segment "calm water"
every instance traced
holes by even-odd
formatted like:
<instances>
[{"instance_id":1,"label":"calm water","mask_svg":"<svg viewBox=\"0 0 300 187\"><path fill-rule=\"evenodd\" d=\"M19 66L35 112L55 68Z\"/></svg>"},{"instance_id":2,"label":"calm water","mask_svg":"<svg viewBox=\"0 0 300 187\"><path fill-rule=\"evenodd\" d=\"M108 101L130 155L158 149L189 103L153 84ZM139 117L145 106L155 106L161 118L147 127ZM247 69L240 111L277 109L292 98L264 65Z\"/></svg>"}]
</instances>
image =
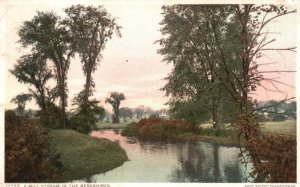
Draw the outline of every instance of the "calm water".
<instances>
[{"instance_id":1,"label":"calm water","mask_svg":"<svg viewBox=\"0 0 300 187\"><path fill-rule=\"evenodd\" d=\"M156 182L245 182L244 178L246 175L245 166L240 163L238 159L239 149L236 147L228 147L210 143L198 141L163 142L145 142L125 137L120 134L121 130L104 130L92 132L91 136L95 137L104 138L119 142L120 146L125 150L128 156L129 160L121 166L103 174L98 174L86 179L74 181L72 182Z\"/></svg>"}]
</instances>

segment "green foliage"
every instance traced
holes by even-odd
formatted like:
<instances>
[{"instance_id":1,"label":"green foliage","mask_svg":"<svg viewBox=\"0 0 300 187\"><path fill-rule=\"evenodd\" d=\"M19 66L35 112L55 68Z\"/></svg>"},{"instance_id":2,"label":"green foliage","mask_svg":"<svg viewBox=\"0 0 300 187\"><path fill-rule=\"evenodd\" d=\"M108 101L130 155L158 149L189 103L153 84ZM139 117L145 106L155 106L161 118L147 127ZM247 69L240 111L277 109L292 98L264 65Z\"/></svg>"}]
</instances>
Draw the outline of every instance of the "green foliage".
<instances>
[{"instance_id":1,"label":"green foliage","mask_svg":"<svg viewBox=\"0 0 300 187\"><path fill-rule=\"evenodd\" d=\"M119 123L119 109L121 102L122 101L126 99L123 93L114 92L113 91L107 99L106 97L105 103L108 103L112 105L114 114L112 117L113 119L112 118L113 123Z\"/></svg>"},{"instance_id":2,"label":"green foliage","mask_svg":"<svg viewBox=\"0 0 300 187\"><path fill-rule=\"evenodd\" d=\"M288 102L286 100L278 101L274 100L270 100L270 101L256 103L255 110L258 111L258 114L261 118L260 122L261 121L283 121L287 119L287 118L296 119L296 101ZM267 114L267 118L264 119L262 115L265 113Z\"/></svg>"},{"instance_id":3,"label":"green foliage","mask_svg":"<svg viewBox=\"0 0 300 187\"><path fill-rule=\"evenodd\" d=\"M57 96L55 93L55 89L51 89L47 87L46 88L46 84L53 76L51 70L47 67L45 58L38 54L29 54L21 57L18 61L18 62L10 72L15 76L20 83L29 84L30 86L34 86L35 90L33 90L29 88L29 90L31 97L33 97L40 109L45 109L48 102L54 102L54 100Z\"/></svg>"},{"instance_id":4,"label":"green foliage","mask_svg":"<svg viewBox=\"0 0 300 187\"><path fill-rule=\"evenodd\" d=\"M231 95L222 93L227 92L224 88L224 84L231 84L223 77L235 72L234 78L237 78L239 82L241 78L241 64L239 64L239 56L237 55L240 50L240 42L238 36L239 31L234 21L230 18L234 12L234 6L228 5L217 6L217 5L171 5L162 7L164 17L161 23L162 26L161 31L164 37L157 42L162 46L158 52L164 56L164 60L168 63L172 63L174 67L170 74L166 78L167 84L162 88L166 93L166 95L171 97L169 102L171 110L178 116L193 123L204 121L209 117L214 121L214 127L217 127L220 120L220 113L224 111L219 109L221 100L226 99ZM237 81L234 79L229 79L232 81ZM208 111L203 113L204 110Z\"/></svg>"},{"instance_id":5,"label":"green foliage","mask_svg":"<svg viewBox=\"0 0 300 187\"><path fill-rule=\"evenodd\" d=\"M26 102L31 100L32 99L32 95L30 94L26 94L22 93L20 94L19 94L13 98L12 98L11 102L12 102L18 105L16 109L16 111L19 116L23 116L25 112L25 110Z\"/></svg>"},{"instance_id":6,"label":"green foliage","mask_svg":"<svg viewBox=\"0 0 300 187\"><path fill-rule=\"evenodd\" d=\"M296 101L293 101L289 103L286 103L285 111L284 114L295 119L296 119L297 104Z\"/></svg>"},{"instance_id":7,"label":"green foliage","mask_svg":"<svg viewBox=\"0 0 300 187\"><path fill-rule=\"evenodd\" d=\"M65 109L67 105L67 74L70 64L70 58L74 55L74 51L71 46L72 40L69 32L63 23L59 16L58 16L52 12L39 12L29 21L25 21L21 26L18 32L20 38L19 43L25 48L31 50L34 54L38 54L44 60L48 60L53 63L54 67L55 76L54 76L57 80L57 88L60 99L61 106L63 119L62 127L64 128L66 124Z\"/></svg>"},{"instance_id":8,"label":"green foliage","mask_svg":"<svg viewBox=\"0 0 300 187\"><path fill-rule=\"evenodd\" d=\"M210 119L210 114L208 109L207 111L207 104L206 104L203 102L199 102L198 100L194 101L194 100L184 102L182 101L174 101L172 100L167 103L170 104L170 111L172 118L177 119L183 119L195 125L199 123L201 123Z\"/></svg>"},{"instance_id":9,"label":"green foliage","mask_svg":"<svg viewBox=\"0 0 300 187\"><path fill-rule=\"evenodd\" d=\"M96 99L91 100L86 103L83 102L83 100L84 92L80 92L73 100L73 105L77 106L78 108L72 113L72 117L70 119L70 127L75 130L81 133L88 133L97 128L96 124L99 120L99 116L102 115L102 117L105 113L105 111L103 107L99 106L98 105L100 101L94 100Z\"/></svg>"},{"instance_id":10,"label":"green foliage","mask_svg":"<svg viewBox=\"0 0 300 187\"><path fill-rule=\"evenodd\" d=\"M57 129L62 127L63 122L63 118L61 114L62 114L62 110L54 104L53 103L49 103L46 105L46 109L42 110L38 112L39 119L39 123L43 126L49 128Z\"/></svg>"},{"instance_id":11,"label":"green foliage","mask_svg":"<svg viewBox=\"0 0 300 187\"><path fill-rule=\"evenodd\" d=\"M235 101L230 96L227 92L223 91L222 94L223 95L220 101L219 112L219 117L220 123L224 124L227 123L234 123L236 119L236 117L239 111L239 108Z\"/></svg>"},{"instance_id":12,"label":"green foliage","mask_svg":"<svg viewBox=\"0 0 300 187\"><path fill-rule=\"evenodd\" d=\"M71 34L72 38L72 47L74 51L78 53L81 58L83 72L86 77L86 80L84 92L85 96L84 97L85 102L87 102L91 92L91 89L96 86L92 78L92 73L96 70L101 58L101 53L105 47L108 40L111 39L114 33L121 37L120 30L121 27L116 24L116 19L111 17L111 15L101 6L96 7L90 6L86 7L82 5L73 5L65 10L68 17L64 22L69 30Z\"/></svg>"},{"instance_id":13,"label":"green foliage","mask_svg":"<svg viewBox=\"0 0 300 187\"><path fill-rule=\"evenodd\" d=\"M138 130L137 123L134 122L129 124L125 127L125 129L120 133L124 136L133 137L137 137L138 135Z\"/></svg>"},{"instance_id":14,"label":"green foliage","mask_svg":"<svg viewBox=\"0 0 300 187\"><path fill-rule=\"evenodd\" d=\"M51 140L48 133L48 130L37 125L33 122L29 120L25 120L18 117L11 111L6 111L5 114L5 182L38 182L50 178L58 178L63 169L63 166L59 159L60 157L51 146L50 142Z\"/></svg>"},{"instance_id":15,"label":"green foliage","mask_svg":"<svg viewBox=\"0 0 300 187\"><path fill-rule=\"evenodd\" d=\"M269 113L268 116L268 118L272 120L273 121L277 121L277 122L281 121L285 121L287 119L283 114L275 113Z\"/></svg>"}]
</instances>

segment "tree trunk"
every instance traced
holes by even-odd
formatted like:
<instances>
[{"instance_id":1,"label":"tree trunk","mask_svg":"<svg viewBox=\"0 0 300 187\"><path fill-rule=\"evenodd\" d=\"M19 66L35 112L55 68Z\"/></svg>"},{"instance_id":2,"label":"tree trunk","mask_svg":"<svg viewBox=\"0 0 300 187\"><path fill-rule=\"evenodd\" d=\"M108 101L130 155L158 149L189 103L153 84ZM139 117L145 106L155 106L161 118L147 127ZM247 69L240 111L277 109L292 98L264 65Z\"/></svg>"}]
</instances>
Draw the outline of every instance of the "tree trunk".
<instances>
[{"instance_id":1,"label":"tree trunk","mask_svg":"<svg viewBox=\"0 0 300 187\"><path fill-rule=\"evenodd\" d=\"M119 123L120 122L119 117L119 110L120 109L116 108L115 113L116 123Z\"/></svg>"},{"instance_id":2,"label":"tree trunk","mask_svg":"<svg viewBox=\"0 0 300 187\"><path fill-rule=\"evenodd\" d=\"M213 128L218 128L219 124L218 115L218 105L215 97L213 97L212 100L212 116L213 124Z\"/></svg>"},{"instance_id":3,"label":"tree trunk","mask_svg":"<svg viewBox=\"0 0 300 187\"><path fill-rule=\"evenodd\" d=\"M86 80L84 94L84 103L87 103L88 101L89 96L90 92L91 82L91 70L89 69L87 69Z\"/></svg>"},{"instance_id":4,"label":"tree trunk","mask_svg":"<svg viewBox=\"0 0 300 187\"><path fill-rule=\"evenodd\" d=\"M60 90L61 88L61 99L62 115L62 128L66 128L66 118L65 109L66 105L65 100L66 99L65 96L65 88L64 84L65 85L64 83L65 81L63 77L62 78L61 85Z\"/></svg>"}]
</instances>

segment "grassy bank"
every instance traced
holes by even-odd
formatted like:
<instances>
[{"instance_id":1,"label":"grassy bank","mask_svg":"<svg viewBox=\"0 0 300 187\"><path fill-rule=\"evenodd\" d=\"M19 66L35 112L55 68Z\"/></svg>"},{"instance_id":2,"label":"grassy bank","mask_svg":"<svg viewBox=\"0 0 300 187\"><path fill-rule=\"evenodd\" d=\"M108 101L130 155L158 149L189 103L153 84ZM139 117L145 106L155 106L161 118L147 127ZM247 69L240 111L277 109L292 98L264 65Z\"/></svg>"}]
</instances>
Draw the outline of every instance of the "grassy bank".
<instances>
[{"instance_id":1,"label":"grassy bank","mask_svg":"<svg viewBox=\"0 0 300 187\"><path fill-rule=\"evenodd\" d=\"M129 123L127 122L121 122L117 124L114 124L110 122L98 122L96 125L98 130L103 129L122 129L126 128Z\"/></svg>"},{"instance_id":2,"label":"grassy bank","mask_svg":"<svg viewBox=\"0 0 300 187\"><path fill-rule=\"evenodd\" d=\"M105 139L99 139L93 138L88 135L81 134L71 130L51 130L50 134L53 140L52 141L56 148L57 148L57 152L61 154L61 159L64 165L64 171L61 178L59 180L51 181L46 182L67 182L73 180L82 179L91 176L95 174L102 173L108 171L121 165L128 160L127 156L125 152L118 144Z\"/></svg>"},{"instance_id":3,"label":"grassy bank","mask_svg":"<svg viewBox=\"0 0 300 187\"><path fill-rule=\"evenodd\" d=\"M126 136L135 136L141 139L174 139L195 140L216 143L223 145L234 146L238 146L239 144L238 138L234 130L227 125L224 129L214 129L206 124L204 127L198 127L195 129L188 129L188 131L182 131L175 128L177 127L166 128L166 125L164 121L154 122L148 121L149 124L133 123L128 125L124 130L122 134ZM285 121L283 122L269 122L265 123L260 126L262 134L266 135L267 133L272 135L277 134L281 134L289 136L296 136L296 121ZM145 131L140 131L145 125L147 128ZM243 142L242 138L240 142L243 146Z\"/></svg>"},{"instance_id":4,"label":"grassy bank","mask_svg":"<svg viewBox=\"0 0 300 187\"><path fill-rule=\"evenodd\" d=\"M149 120L144 120L137 123L132 123L127 126L122 133L122 135L129 136L134 136L140 139L154 140L171 139L194 140L204 141L216 143L224 145L236 146L239 144L238 139L235 133L232 129L222 129L202 128L198 127L194 130L188 123L181 121L162 120L154 119L147 119Z\"/></svg>"},{"instance_id":5,"label":"grassy bank","mask_svg":"<svg viewBox=\"0 0 300 187\"><path fill-rule=\"evenodd\" d=\"M267 134L278 134L292 136L296 136L296 121L294 120L285 120L287 121L277 122L266 122L262 123L261 128L262 133Z\"/></svg>"}]
</instances>

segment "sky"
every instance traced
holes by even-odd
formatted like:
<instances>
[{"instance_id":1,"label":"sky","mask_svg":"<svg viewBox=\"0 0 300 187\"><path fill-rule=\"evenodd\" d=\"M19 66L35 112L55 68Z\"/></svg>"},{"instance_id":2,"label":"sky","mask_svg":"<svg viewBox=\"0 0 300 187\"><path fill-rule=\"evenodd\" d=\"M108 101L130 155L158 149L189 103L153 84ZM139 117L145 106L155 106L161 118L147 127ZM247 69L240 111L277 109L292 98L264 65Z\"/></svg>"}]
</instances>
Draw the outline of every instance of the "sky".
<instances>
[{"instance_id":1,"label":"sky","mask_svg":"<svg viewBox=\"0 0 300 187\"><path fill-rule=\"evenodd\" d=\"M4 107L11 110L17 106L9 102L13 97L22 92L27 92L28 86L20 83L8 72L14 65L19 57L25 54L26 50L22 49L16 42L18 39L17 33L18 29L23 22L27 20L31 20L37 11L53 11L59 15L64 15L62 10L70 5L79 3L84 4L103 5L112 16L118 18L117 23L122 27L121 32L122 38L115 36L107 42L106 47L102 53L103 57L96 71L93 75L96 86L94 97L101 101L101 105L108 109L112 109L109 105L104 103L105 98L113 91L121 92L125 94L126 99L120 106L135 107L142 105L149 106L154 109L167 108L164 104L168 101L168 97L164 97L165 93L159 90L166 83L163 79L171 71L172 66L162 62L162 56L156 53L160 46L153 43L162 37L159 23L163 18L161 14L161 6L167 1L154 1L150 2L144 1L65 1L58 3L60 1L28 1L24 2L17 0L13 1L6 1L6 6L1 6L0 12L1 20L0 32L1 46L4 50L1 56L0 73L0 79L5 80L4 85L0 83L0 90L4 90L3 97L0 97L0 104L4 103ZM296 14L276 20L268 27L268 31L279 33L275 35L277 41L271 47L279 46L284 47L296 46L297 24ZM295 88L296 73L291 73L287 74L268 74L267 76L271 78L281 76L278 80L287 83L292 86L277 85L284 93L267 92L262 88L258 88L258 91L252 95L259 100L278 99L295 96ZM269 52L265 58L259 60L263 63L277 62L268 66L261 66L261 70L296 70L296 53L287 53ZM69 103L71 107L71 99L79 92L83 89L85 78L83 75L79 58L71 59L71 64L68 75ZM27 106L27 108L37 109L34 102L30 102ZM265 86L271 87L269 83L264 83Z\"/></svg>"}]
</instances>

